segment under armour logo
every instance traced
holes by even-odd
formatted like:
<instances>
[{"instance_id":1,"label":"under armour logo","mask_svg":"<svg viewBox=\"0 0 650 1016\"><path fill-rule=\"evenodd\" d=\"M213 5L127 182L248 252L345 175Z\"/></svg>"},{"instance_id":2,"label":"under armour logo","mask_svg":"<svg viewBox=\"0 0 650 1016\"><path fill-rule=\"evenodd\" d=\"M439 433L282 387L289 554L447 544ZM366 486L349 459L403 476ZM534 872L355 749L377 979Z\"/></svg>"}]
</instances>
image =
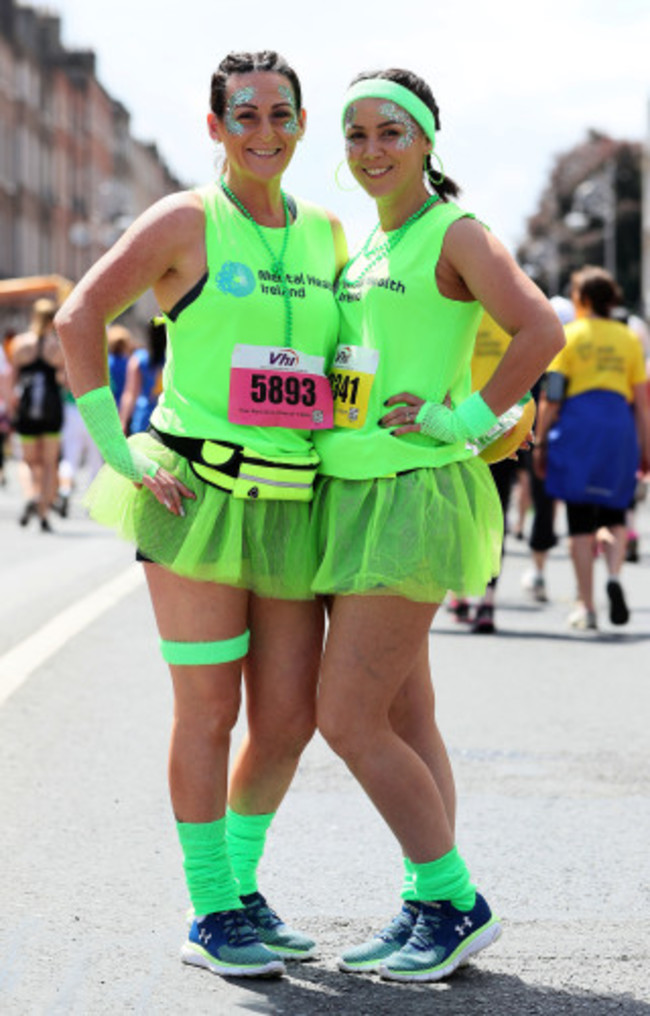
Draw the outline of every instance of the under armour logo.
<instances>
[{"instance_id":1,"label":"under armour logo","mask_svg":"<svg viewBox=\"0 0 650 1016\"><path fill-rule=\"evenodd\" d=\"M199 936L199 940L203 945L207 946L212 937L212 933L208 933L206 929L201 929Z\"/></svg>"},{"instance_id":2,"label":"under armour logo","mask_svg":"<svg viewBox=\"0 0 650 1016\"><path fill-rule=\"evenodd\" d=\"M455 926L455 930L460 937L462 937L466 934L466 930L473 926L473 922L469 917L465 916L461 924Z\"/></svg>"}]
</instances>

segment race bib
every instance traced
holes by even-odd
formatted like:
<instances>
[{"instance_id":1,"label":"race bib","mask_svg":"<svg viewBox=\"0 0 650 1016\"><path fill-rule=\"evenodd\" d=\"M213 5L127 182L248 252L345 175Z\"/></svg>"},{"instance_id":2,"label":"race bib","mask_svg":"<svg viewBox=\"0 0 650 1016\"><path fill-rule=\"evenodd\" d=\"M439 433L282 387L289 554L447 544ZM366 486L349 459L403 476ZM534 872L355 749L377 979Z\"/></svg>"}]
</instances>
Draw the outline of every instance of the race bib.
<instances>
[{"instance_id":1,"label":"race bib","mask_svg":"<svg viewBox=\"0 0 650 1016\"><path fill-rule=\"evenodd\" d=\"M239 344L234 348L231 363L228 418L230 422L247 425L272 426L310 430L331 428L333 424L333 400L331 388L324 373L324 357L308 355L287 347L261 346Z\"/></svg>"},{"instance_id":2,"label":"race bib","mask_svg":"<svg viewBox=\"0 0 650 1016\"><path fill-rule=\"evenodd\" d=\"M364 425L368 409L370 394L379 361L379 351L358 346L338 345L335 357L329 376L334 402L334 422L336 426L358 429Z\"/></svg>"}]
</instances>

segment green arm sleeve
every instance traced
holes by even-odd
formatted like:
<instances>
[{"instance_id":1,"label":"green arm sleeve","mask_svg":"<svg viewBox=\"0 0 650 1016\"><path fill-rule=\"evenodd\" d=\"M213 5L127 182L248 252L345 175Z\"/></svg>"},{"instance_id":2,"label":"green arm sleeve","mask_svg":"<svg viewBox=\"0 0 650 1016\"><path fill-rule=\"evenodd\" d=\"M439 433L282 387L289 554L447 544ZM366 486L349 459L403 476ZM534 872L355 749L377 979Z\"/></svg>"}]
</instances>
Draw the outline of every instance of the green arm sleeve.
<instances>
[{"instance_id":1,"label":"green arm sleeve","mask_svg":"<svg viewBox=\"0 0 650 1016\"><path fill-rule=\"evenodd\" d=\"M122 430L116 405L109 387L105 386L90 391L79 397L76 402L82 417L92 438L107 464L120 474L135 482L141 482L144 475L154 476L158 468L157 464L138 451L130 448Z\"/></svg>"}]
</instances>

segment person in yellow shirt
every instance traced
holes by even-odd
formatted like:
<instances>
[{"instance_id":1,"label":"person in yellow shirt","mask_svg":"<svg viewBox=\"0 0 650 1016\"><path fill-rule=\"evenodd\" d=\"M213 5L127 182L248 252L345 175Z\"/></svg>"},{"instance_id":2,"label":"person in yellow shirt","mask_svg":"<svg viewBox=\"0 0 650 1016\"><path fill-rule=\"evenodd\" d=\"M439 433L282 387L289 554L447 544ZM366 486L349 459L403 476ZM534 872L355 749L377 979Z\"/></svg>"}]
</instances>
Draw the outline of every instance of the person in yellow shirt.
<instances>
[{"instance_id":1,"label":"person in yellow shirt","mask_svg":"<svg viewBox=\"0 0 650 1016\"><path fill-rule=\"evenodd\" d=\"M480 390L494 373L511 341L511 336L494 321L487 312L484 312L477 332L471 366L472 382L472 391ZM506 458L490 464L490 470L498 492L504 518L504 534L512 489L520 466L515 458ZM494 614L496 589L498 580L498 575L488 583L484 595L477 604L475 614L472 620L472 631L478 634L492 634L495 630ZM462 613L463 603L468 607L466 600L452 600L452 604L458 604L457 612Z\"/></svg>"},{"instance_id":2,"label":"person in yellow shirt","mask_svg":"<svg viewBox=\"0 0 650 1016\"><path fill-rule=\"evenodd\" d=\"M609 528L613 538L604 547L608 573L609 620L616 625L628 623L629 611L619 578L626 551L625 511L632 502L638 470L648 472L650 451L645 367L641 346L635 334L623 324L611 319L611 312L621 299L614 278L601 268L587 266L573 274L571 296L576 312L576 320L565 327L566 345L549 366L544 403L541 410L534 459L538 474L545 477L548 494L566 502L571 551L577 581L578 601L568 620L572 627L584 630L598 629L593 593L593 565L596 534L601 527Z\"/></svg>"}]
</instances>

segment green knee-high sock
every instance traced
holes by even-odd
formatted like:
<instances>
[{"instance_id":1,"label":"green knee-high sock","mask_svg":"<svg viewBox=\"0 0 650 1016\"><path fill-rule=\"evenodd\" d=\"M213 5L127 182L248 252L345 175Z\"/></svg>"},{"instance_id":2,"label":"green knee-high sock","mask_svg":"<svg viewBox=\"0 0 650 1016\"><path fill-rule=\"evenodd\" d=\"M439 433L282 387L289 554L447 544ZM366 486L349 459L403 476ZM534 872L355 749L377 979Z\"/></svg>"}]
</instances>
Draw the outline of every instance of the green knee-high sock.
<instances>
[{"instance_id":1,"label":"green knee-high sock","mask_svg":"<svg viewBox=\"0 0 650 1016\"><path fill-rule=\"evenodd\" d=\"M204 915L215 912L241 908L237 885L228 854L225 835L226 817L207 823L185 823L177 822L177 829L183 853L186 881L190 897L196 915Z\"/></svg>"},{"instance_id":2,"label":"green knee-high sock","mask_svg":"<svg viewBox=\"0 0 650 1016\"><path fill-rule=\"evenodd\" d=\"M416 891L414 866L408 857L404 856L403 861L404 871L402 885L401 898L406 901L414 901L418 899Z\"/></svg>"},{"instance_id":3,"label":"green knee-high sock","mask_svg":"<svg viewBox=\"0 0 650 1016\"><path fill-rule=\"evenodd\" d=\"M257 892L257 869L264 851L267 832L275 813L259 815L243 815L228 808L226 815L226 840L233 869L239 884L239 891L242 896Z\"/></svg>"},{"instance_id":4,"label":"green knee-high sock","mask_svg":"<svg viewBox=\"0 0 650 1016\"><path fill-rule=\"evenodd\" d=\"M475 888L471 881L469 870L455 846L451 851L434 861L422 864L413 864L417 897L421 901L436 901L449 900L458 910L467 911L472 909L476 900Z\"/></svg>"}]
</instances>

